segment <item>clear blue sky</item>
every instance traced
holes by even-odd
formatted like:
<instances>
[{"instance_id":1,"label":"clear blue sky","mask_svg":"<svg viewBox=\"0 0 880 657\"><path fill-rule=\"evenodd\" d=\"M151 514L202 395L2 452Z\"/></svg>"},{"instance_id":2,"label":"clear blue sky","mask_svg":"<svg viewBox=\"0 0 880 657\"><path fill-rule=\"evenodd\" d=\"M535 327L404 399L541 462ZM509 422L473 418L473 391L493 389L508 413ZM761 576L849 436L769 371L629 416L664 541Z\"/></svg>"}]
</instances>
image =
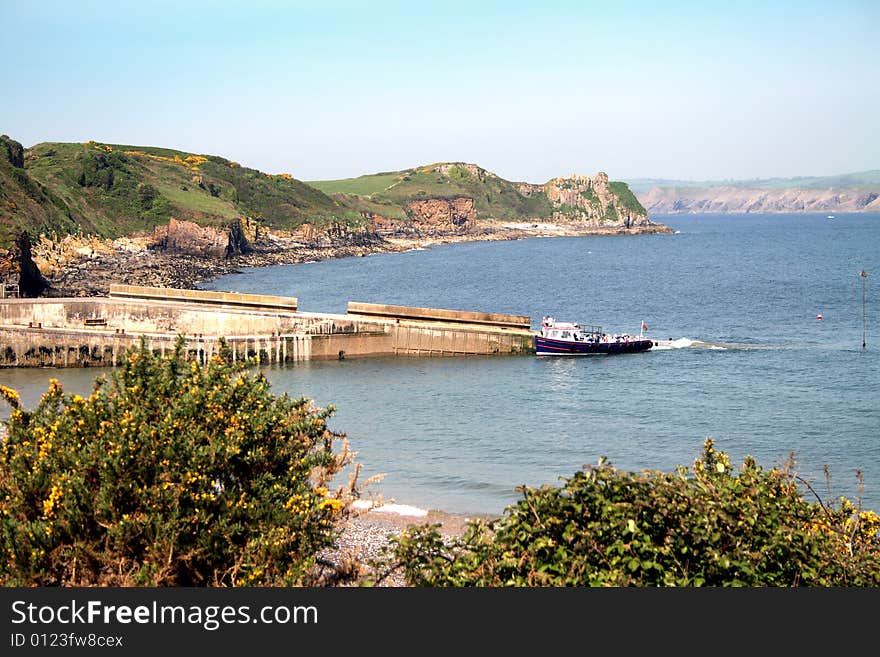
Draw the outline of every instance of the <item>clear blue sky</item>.
<instances>
[{"instance_id":1,"label":"clear blue sky","mask_svg":"<svg viewBox=\"0 0 880 657\"><path fill-rule=\"evenodd\" d=\"M303 180L346 177L446 160L475 162L508 179L541 182L557 175L606 171L614 179L645 177L712 179L834 174L880 168L880 0L715 2L413 1L216 2L185 0L144 2L0 0L0 131L29 146L42 141L96 141L171 147L223 156L271 173L288 172Z\"/></svg>"}]
</instances>

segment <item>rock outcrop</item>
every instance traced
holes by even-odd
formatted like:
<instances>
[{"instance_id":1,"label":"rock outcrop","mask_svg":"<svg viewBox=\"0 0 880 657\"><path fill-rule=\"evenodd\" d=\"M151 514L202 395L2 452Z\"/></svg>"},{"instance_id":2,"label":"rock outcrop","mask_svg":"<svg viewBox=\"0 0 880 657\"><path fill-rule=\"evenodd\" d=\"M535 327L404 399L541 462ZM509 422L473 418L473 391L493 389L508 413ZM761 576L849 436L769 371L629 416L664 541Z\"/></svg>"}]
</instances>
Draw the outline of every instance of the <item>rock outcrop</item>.
<instances>
[{"instance_id":1,"label":"rock outcrop","mask_svg":"<svg viewBox=\"0 0 880 657\"><path fill-rule=\"evenodd\" d=\"M225 227L201 226L193 222L180 220L171 217L167 226L157 227L154 231L157 248L172 253L203 256L228 257L249 253L252 249L246 237L240 220L235 220Z\"/></svg>"},{"instance_id":2,"label":"rock outcrop","mask_svg":"<svg viewBox=\"0 0 880 657\"><path fill-rule=\"evenodd\" d=\"M435 198L411 201L404 207L413 227L418 231L429 233L433 231L454 232L465 232L474 227L477 214L473 198L460 197L451 199Z\"/></svg>"},{"instance_id":3,"label":"rock outcrop","mask_svg":"<svg viewBox=\"0 0 880 657\"><path fill-rule=\"evenodd\" d=\"M359 247L366 247L377 244L383 241L381 236L377 233L371 224L361 228L356 228L336 221L326 225L320 225L304 224L293 233L293 237L301 244L314 249L330 248L342 246Z\"/></svg>"},{"instance_id":4,"label":"rock outcrop","mask_svg":"<svg viewBox=\"0 0 880 657\"><path fill-rule=\"evenodd\" d=\"M551 204L553 221L564 223L572 222L585 224L592 228L609 228L628 229L655 225L649 220L647 211L624 183L611 182L605 172L599 172L594 176L573 175L569 177L557 177L542 185L526 183L517 183L517 190L525 196L545 195Z\"/></svg>"},{"instance_id":5,"label":"rock outcrop","mask_svg":"<svg viewBox=\"0 0 880 657\"><path fill-rule=\"evenodd\" d=\"M441 163L431 168L431 171L445 176L462 171L481 182L485 181L487 177L494 175L475 164L459 162L454 163Z\"/></svg>"}]
</instances>

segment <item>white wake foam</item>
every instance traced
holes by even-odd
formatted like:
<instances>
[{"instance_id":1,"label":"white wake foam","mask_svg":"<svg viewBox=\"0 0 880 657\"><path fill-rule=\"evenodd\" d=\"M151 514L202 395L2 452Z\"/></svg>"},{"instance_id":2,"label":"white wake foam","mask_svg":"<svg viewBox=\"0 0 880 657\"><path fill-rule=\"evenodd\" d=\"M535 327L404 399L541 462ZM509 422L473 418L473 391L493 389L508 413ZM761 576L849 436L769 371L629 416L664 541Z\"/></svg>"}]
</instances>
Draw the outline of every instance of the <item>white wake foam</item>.
<instances>
[{"instance_id":1,"label":"white wake foam","mask_svg":"<svg viewBox=\"0 0 880 657\"><path fill-rule=\"evenodd\" d=\"M683 337L675 340L654 340L654 347L651 349L658 350L663 350L687 348L693 345L694 341L688 338Z\"/></svg>"}]
</instances>

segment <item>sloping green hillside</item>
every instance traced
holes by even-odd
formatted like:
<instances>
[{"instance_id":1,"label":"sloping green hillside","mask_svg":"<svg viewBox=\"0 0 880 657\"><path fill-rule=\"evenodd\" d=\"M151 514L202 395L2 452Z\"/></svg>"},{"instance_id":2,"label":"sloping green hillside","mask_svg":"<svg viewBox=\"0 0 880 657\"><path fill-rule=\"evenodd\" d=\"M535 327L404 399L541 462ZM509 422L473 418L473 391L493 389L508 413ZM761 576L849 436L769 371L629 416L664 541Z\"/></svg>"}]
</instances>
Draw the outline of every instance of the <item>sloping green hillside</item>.
<instances>
[{"instance_id":1,"label":"sloping green hillside","mask_svg":"<svg viewBox=\"0 0 880 657\"><path fill-rule=\"evenodd\" d=\"M328 194L341 193L351 195L369 196L375 194L380 194L387 188L399 182L404 172L385 172L360 176L355 178L321 181L308 181L310 185Z\"/></svg>"},{"instance_id":2,"label":"sloping green hillside","mask_svg":"<svg viewBox=\"0 0 880 657\"><path fill-rule=\"evenodd\" d=\"M528 196L520 194L515 183L503 179L473 164L459 163L437 163L395 172L388 172L348 179L325 181L309 181L309 184L328 193L354 194L369 198L371 202L405 206L409 202L434 198L448 198L464 197L473 198L479 219L493 219L509 221L549 217L551 213L551 204L542 192Z\"/></svg>"},{"instance_id":3,"label":"sloping green hillside","mask_svg":"<svg viewBox=\"0 0 880 657\"><path fill-rule=\"evenodd\" d=\"M15 237L24 231L35 232L70 232L76 230L76 223L69 215L68 209L64 202L32 178L24 168L24 150L21 144L4 135L0 139L0 248L11 245Z\"/></svg>"},{"instance_id":4,"label":"sloping green hillside","mask_svg":"<svg viewBox=\"0 0 880 657\"><path fill-rule=\"evenodd\" d=\"M319 191L285 174L272 175L241 166L222 157L198 155L167 149L89 142L85 144L67 143L43 143L26 150L25 165L27 173L64 202L83 231L109 237L150 229L168 221L169 217L192 220L202 224L224 224L235 218L245 216L261 219L266 225L281 229L292 229L306 222L321 223L330 219L353 219L352 212L343 205Z\"/></svg>"}]
</instances>

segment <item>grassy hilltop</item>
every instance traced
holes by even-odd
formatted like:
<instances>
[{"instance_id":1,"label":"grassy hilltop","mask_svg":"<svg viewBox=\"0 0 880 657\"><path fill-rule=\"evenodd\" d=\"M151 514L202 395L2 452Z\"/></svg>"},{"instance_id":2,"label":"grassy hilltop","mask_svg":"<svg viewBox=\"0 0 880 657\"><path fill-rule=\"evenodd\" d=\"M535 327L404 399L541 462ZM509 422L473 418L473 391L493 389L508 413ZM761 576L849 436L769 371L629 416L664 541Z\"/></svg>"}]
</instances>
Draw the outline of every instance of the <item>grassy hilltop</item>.
<instances>
[{"instance_id":1,"label":"grassy hilltop","mask_svg":"<svg viewBox=\"0 0 880 657\"><path fill-rule=\"evenodd\" d=\"M551 205L546 195L540 192L533 196L525 196L518 190L517 185L479 167L462 163L438 163L394 172L386 172L339 180L309 181L310 185L329 194L339 193L360 198L382 206L396 206L402 208L409 202L431 198L448 198L465 197L474 199L478 218L512 221L549 217L552 211Z\"/></svg>"}]
</instances>

